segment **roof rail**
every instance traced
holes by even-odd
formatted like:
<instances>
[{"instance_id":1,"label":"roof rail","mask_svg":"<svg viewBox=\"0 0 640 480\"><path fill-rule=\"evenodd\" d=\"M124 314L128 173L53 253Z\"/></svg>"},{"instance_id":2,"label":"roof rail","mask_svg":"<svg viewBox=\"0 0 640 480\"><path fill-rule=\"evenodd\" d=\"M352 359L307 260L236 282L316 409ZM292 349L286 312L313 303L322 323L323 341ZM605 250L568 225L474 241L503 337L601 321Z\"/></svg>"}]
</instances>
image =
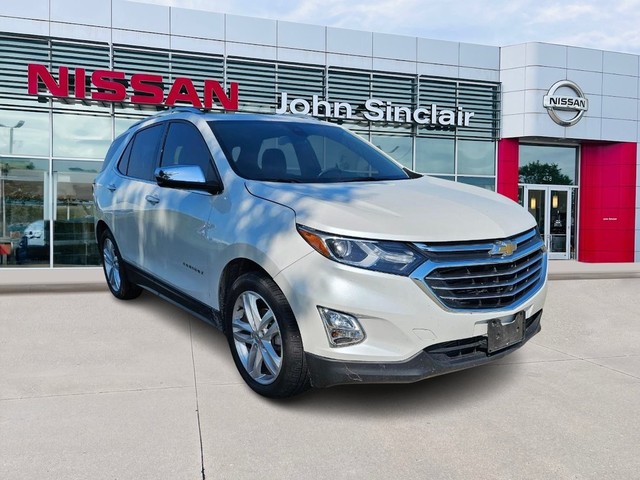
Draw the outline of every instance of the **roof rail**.
<instances>
[{"instance_id":1,"label":"roof rail","mask_svg":"<svg viewBox=\"0 0 640 480\"><path fill-rule=\"evenodd\" d=\"M142 123L152 118L156 118L177 113L186 113L203 114L208 113L195 107L179 106L177 107L173 107L162 110L152 115L142 118L138 121L128 127L127 130L137 126Z\"/></svg>"},{"instance_id":2,"label":"roof rail","mask_svg":"<svg viewBox=\"0 0 640 480\"><path fill-rule=\"evenodd\" d=\"M154 114L153 116L156 117L178 113L185 113L204 114L205 112L195 107L180 106L176 107L172 107Z\"/></svg>"}]
</instances>

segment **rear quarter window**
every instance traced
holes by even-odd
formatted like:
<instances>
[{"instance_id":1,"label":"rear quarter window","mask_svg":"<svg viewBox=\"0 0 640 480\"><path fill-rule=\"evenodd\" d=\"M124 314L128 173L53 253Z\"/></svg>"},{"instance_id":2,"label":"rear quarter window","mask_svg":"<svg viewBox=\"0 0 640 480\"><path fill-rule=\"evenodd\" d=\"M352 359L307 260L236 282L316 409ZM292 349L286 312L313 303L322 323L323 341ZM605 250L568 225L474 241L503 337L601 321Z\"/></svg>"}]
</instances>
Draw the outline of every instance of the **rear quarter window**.
<instances>
[{"instance_id":1,"label":"rear quarter window","mask_svg":"<svg viewBox=\"0 0 640 480\"><path fill-rule=\"evenodd\" d=\"M138 131L128 146L121 160L120 171L127 176L148 181L154 181L154 177L153 173L156 167L158 158L158 154L164 131L165 124L158 124Z\"/></svg>"}]
</instances>

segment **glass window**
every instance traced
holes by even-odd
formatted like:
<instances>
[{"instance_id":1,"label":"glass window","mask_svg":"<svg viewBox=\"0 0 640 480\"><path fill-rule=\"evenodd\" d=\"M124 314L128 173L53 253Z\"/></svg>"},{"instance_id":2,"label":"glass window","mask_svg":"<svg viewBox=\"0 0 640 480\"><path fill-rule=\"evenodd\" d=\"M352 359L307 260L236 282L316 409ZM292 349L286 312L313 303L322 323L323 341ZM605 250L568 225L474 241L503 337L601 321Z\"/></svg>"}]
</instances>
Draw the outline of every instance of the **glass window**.
<instances>
[{"instance_id":1,"label":"glass window","mask_svg":"<svg viewBox=\"0 0 640 480\"><path fill-rule=\"evenodd\" d=\"M332 183L360 181L407 179L407 174L395 163L355 135L351 134L344 130L326 123L283 121L276 122L219 120L208 122L232 167L242 177L252 179L263 179L273 181L316 183ZM286 150L290 150L287 145L291 145L297 159L300 173L298 176L287 169ZM260 158L260 151L264 154L268 152L268 171L265 171L264 158Z\"/></svg>"},{"instance_id":2,"label":"glass window","mask_svg":"<svg viewBox=\"0 0 640 480\"><path fill-rule=\"evenodd\" d=\"M181 122L172 122L169 126L161 161L161 166L184 165L195 165L200 166L207 180L215 177L208 147L201 135L195 127L187 123Z\"/></svg>"},{"instance_id":3,"label":"glass window","mask_svg":"<svg viewBox=\"0 0 640 480\"><path fill-rule=\"evenodd\" d=\"M24 155L49 156L50 131L49 124L49 116L48 112L35 112L3 110L0 113L0 154L13 155Z\"/></svg>"},{"instance_id":4,"label":"glass window","mask_svg":"<svg viewBox=\"0 0 640 480\"><path fill-rule=\"evenodd\" d=\"M495 191L495 177L472 177L458 176L457 179L458 182L476 186L483 188L488 190Z\"/></svg>"},{"instance_id":5,"label":"glass window","mask_svg":"<svg viewBox=\"0 0 640 480\"><path fill-rule=\"evenodd\" d=\"M416 140L416 171L424 173L447 174L453 174L455 161L454 150L454 140L450 139L419 137Z\"/></svg>"},{"instance_id":6,"label":"glass window","mask_svg":"<svg viewBox=\"0 0 640 480\"><path fill-rule=\"evenodd\" d=\"M156 167L159 147L164 130L165 124L157 124L153 126L139 131L132 140L131 152L128 161L127 176L150 181L154 181L154 177L153 173ZM123 157L124 162L127 151Z\"/></svg>"},{"instance_id":7,"label":"glass window","mask_svg":"<svg viewBox=\"0 0 640 480\"><path fill-rule=\"evenodd\" d=\"M48 160L19 158L0 158L0 266L35 265L49 265L49 220L50 214L46 200L49 196L49 189Z\"/></svg>"},{"instance_id":8,"label":"glass window","mask_svg":"<svg viewBox=\"0 0 640 480\"><path fill-rule=\"evenodd\" d=\"M99 265L99 255L94 233L94 206L92 192L92 184L93 180L101 168L101 162L83 161L67 161L53 160L53 185L56 202L53 217L53 260L54 266L76 266Z\"/></svg>"},{"instance_id":9,"label":"glass window","mask_svg":"<svg viewBox=\"0 0 640 480\"><path fill-rule=\"evenodd\" d=\"M53 113L53 155L62 157L87 158L103 159L112 141L112 119L107 117Z\"/></svg>"},{"instance_id":10,"label":"glass window","mask_svg":"<svg viewBox=\"0 0 640 480\"><path fill-rule=\"evenodd\" d=\"M376 146L407 168L413 169L412 148L413 139L409 136L388 136L376 135L372 137L371 142Z\"/></svg>"},{"instance_id":11,"label":"glass window","mask_svg":"<svg viewBox=\"0 0 640 480\"><path fill-rule=\"evenodd\" d=\"M521 144L519 148L519 183L534 184L575 185L577 176L577 147L564 146L523 145Z\"/></svg>"},{"instance_id":12,"label":"glass window","mask_svg":"<svg viewBox=\"0 0 640 480\"><path fill-rule=\"evenodd\" d=\"M457 145L458 174L486 175L495 175L495 142L487 142L467 140L458 140Z\"/></svg>"}]
</instances>

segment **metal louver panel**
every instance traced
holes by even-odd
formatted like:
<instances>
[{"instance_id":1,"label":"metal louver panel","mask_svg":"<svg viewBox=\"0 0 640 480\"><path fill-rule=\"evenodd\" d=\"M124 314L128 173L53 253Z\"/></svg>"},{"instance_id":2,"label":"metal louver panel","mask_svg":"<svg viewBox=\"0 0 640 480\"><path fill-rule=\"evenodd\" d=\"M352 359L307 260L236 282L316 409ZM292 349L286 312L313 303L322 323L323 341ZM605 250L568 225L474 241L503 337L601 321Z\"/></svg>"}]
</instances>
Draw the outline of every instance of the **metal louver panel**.
<instances>
[{"instance_id":1,"label":"metal louver panel","mask_svg":"<svg viewBox=\"0 0 640 480\"><path fill-rule=\"evenodd\" d=\"M393 102L395 104L411 107L416 101L416 97L417 83L415 78L411 77L403 77L377 74L373 74L372 81L371 96Z\"/></svg>"},{"instance_id":2,"label":"metal louver panel","mask_svg":"<svg viewBox=\"0 0 640 480\"><path fill-rule=\"evenodd\" d=\"M371 74L368 72L357 72L334 69L330 68L328 72L328 101L349 102L355 107L362 106L371 95Z\"/></svg>"},{"instance_id":3,"label":"metal louver panel","mask_svg":"<svg viewBox=\"0 0 640 480\"><path fill-rule=\"evenodd\" d=\"M142 73L158 75L162 76L164 80L165 95L170 79L170 55L168 51L162 51L150 49L135 49L126 47L119 45L115 45L113 49L113 69L116 71L124 71L129 76L135 73ZM127 107L131 108L133 105L129 101L114 105L117 111ZM156 110L155 106L142 106L138 105L134 108ZM129 99L133 93L129 83L127 80L127 95Z\"/></svg>"},{"instance_id":4,"label":"metal louver panel","mask_svg":"<svg viewBox=\"0 0 640 480\"><path fill-rule=\"evenodd\" d=\"M1 36L0 41L0 100L3 106L17 106L21 107L28 106L33 107L46 106L46 104L34 104L34 98L28 95L27 66L32 63L43 64L49 66L49 42L45 39L34 39L10 36Z\"/></svg>"},{"instance_id":5,"label":"metal louver panel","mask_svg":"<svg viewBox=\"0 0 640 480\"><path fill-rule=\"evenodd\" d=\"M236 82L240 84L240 96L242 100L240 104L240 110L261 111L272 111L276 106L276 66L272 64L256 62L251 62L246 60L229 58L227 61L227 82Z\"/></svg>"},{"instance_id":6,"label":"metal louver panel","mask_svg":"<svg viewBox=\"0 0 640 480\"><path fill-rule=\"evenodd\" d=\"M277 78L278 88L279 92L286 91L291 97L302 98L311 102L313 95L317 95L323 99L325 88L325 72L324 68L312 68L284 65L279 65L277 71Z\"/></svg>"},{"instance_id":7,"label":"metal louver panel","mask_svg":"<svg viewBox=\"0 0 640 480\"><path fill-rule=\"evenodd\" d=\"M110 105L92 104L90 100L91 92L95 90L91 85L91 73L98 70L110 70L110 47L105 44L99 44L67 42L51 40L51 65L53 72L58 71L59 67L64 66L69 67L69 84L70 94L74 95L76 79L75 68L83 68L86 72L85 80L87 100L73 100L66 102L55 102L54 107L59 110L77 110L81 109L94 111L110 112Z\"/></svg>"},{"instance_id":8,"label":"metal louver panel","mask_svg":"<svg viewBox=\"0 0 640 480\"><path fill-rule=\"evenodd\" d=\"M472 84L460 82L458 93L458 105L462 106L465 110L469 110L475 112L473 120L469 126L459 130L459 135L466 137L482 137L497 140L499 135L500 101L500 91L498 85L490 85Z\"/></svg>"}]
</instances>

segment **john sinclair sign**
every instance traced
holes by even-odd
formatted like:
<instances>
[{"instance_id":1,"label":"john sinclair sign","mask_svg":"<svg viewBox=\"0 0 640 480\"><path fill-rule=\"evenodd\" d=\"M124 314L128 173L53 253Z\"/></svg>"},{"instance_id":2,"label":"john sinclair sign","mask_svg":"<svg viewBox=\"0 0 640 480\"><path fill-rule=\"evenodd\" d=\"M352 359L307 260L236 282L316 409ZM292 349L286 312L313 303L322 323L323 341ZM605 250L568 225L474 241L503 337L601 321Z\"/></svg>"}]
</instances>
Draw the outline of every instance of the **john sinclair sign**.
<instances>
[{"instance_id":1,"label":"john sinclair sign","mask_svg":"<svg viewBox=\"0 0 640 480\"><path fill-rule=\"evenodd\" d=\"M201 85L203 94L201 98L193 81L186 77L178 77L167 83L162 75L137 72L129 76L123 71L97 70L90 73L83 68L58 67L57 76L43 64L29 64L28 69L28 93L35 96L112 103L128 102L138 105L152 105L173 106L180 104L207 109L216 108L236 112L239 108L239 83L230 82L226 91L219 81L206 79ZM318 95L313 95L311 101L301 98L289 98L288 92L280 92L278 105L274 113L282 114L289 113L309 115L327 119L358 119L373 122L408 123L438 127L468 127L475 113L459 106L455 109L442 108L436 104L414 108L375 98L367 99L364 104L355 106L347 102L321 100Z\"/></svg>"}]
</instances>

